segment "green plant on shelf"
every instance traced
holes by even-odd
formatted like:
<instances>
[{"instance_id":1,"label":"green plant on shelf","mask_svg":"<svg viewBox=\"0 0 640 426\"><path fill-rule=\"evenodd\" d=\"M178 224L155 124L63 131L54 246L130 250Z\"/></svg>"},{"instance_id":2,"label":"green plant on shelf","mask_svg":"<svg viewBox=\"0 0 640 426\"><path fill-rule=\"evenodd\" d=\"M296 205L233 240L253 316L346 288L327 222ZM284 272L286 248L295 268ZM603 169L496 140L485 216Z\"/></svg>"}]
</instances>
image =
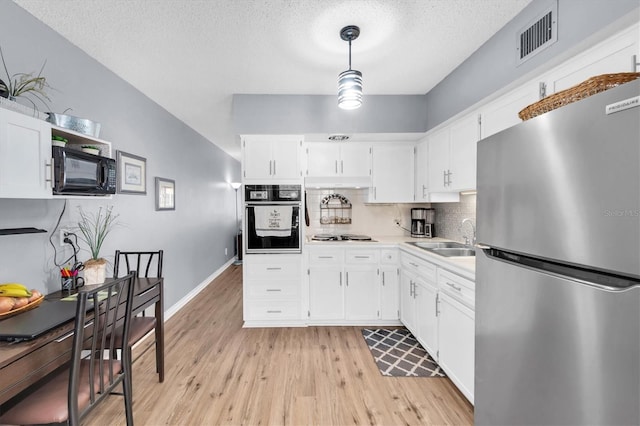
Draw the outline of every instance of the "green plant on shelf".
<instances>
[{"instance_id":1,"label":"green plant on shelf","mask_svg":"<svg viewBox=\"0 0 640 426\"><path fill-rule=\"evenodd\" d=\"M47 89L51 89L42 73L46 63L46 59L37 75L33 72L29 73L20 73L10 74L1 47L0 48L0 56L6 76L7 82L0 80L0 95L13 100L20 98L24 99L31 103L34 109L38 110L36 101L40 102L49 110L51 109L47 103L51 101L47 93Z\"/></svg>"}]
</instances>

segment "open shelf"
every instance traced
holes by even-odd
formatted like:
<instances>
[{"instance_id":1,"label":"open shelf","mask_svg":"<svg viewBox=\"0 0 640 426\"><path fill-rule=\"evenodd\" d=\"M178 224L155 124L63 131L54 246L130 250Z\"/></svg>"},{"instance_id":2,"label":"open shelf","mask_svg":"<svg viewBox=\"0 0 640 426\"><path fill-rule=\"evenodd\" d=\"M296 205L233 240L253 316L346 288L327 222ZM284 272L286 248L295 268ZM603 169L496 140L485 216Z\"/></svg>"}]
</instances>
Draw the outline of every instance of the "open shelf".
<instances>
[{"instance_id":1,"label":"open shelf","mask_svg":"<svg viewBox=\"0 0 640 426\"><path fill-rule=\"evenodd\" d=\"M42 233L46 233L47 231L43 229L39 229L34 227L27 227L23 228L10 228L0 229L0 235L10 235L23 234Z\"/></svg>"}]
</instances>

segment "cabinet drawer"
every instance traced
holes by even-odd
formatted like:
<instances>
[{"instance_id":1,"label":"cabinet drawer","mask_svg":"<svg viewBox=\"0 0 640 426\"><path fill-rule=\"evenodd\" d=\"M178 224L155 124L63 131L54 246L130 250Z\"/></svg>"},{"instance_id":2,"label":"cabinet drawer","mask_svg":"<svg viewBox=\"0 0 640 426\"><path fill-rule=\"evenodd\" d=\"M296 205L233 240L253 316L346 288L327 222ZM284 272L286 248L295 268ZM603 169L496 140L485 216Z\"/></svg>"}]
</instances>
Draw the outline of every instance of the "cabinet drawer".
<instances>
[{"instance_id":1,"label":"cabinet drawer","mask_svg":"<svg viewBox=\"0 0 640 426\"><path fill-rule=\"evenodd\" d=\"M273 262L274 263L246 263L243 268L243 274L248 279L275 280L287 279L296 280L301 278L301 267L300 263Z\"/></svg>"},{"instance_id":2,"label":"cabinet drawer","mask_svg":"<svg viewBox=\"0 0 640 426\"><path fill-rule=\"evenodd\" d=\"M379 250L346 250L345 256L346 260L346 263L352 264L371 263L378 263L379 255Z\"/></svg>"},{"instance_id":3,"label":"cabinet drawer","mask_svg":"<svg viewBox=\"0 0 640 426\"><path fill-rule=\"evenodd\" d=\"M270 320L293 319L301 319L301 310L299 301L284 301L276 300L272 301L252 300L253 301L248 301L244 307L244 320Z\"/></svg>"},{"instance_id":4,"label":"cabinet drawer","mask_svg":"<svg viewBox=\"0 0 640 426\"><path fill-rule=\"evenodd\" d=\"M431 283L436 284L436 266L408 253L402 253L401 258L401 265L404 270L417 274L421 277L426 281Z\"/></svg>"},{"instance_id":5,"label":"cabinet drawer","mask_svg":"<svg viewBox=\"0 0 640 426\"><path fill-rule=\"evenodd\" d=\"M300 285L295 282L284 282L280 281L266 282L261 281L257 282L245 281L244 290L248 299L259 299L263 300L276 299L299 299L300 293Z\"/></svg>"},{"instance_id":6,"label":"cabinet drawer","mask_svg":"<svg viewBox=\"0 0 640 426\"><path fill-rule=\"evenodd\" d=\"M344 254L343 250L337 249L332 250L314 250L309 253L309 263L314 265L321 264L329 264L336 263L340 264L343 262Z\"/></svg>"},{"instance_id":7,"label":"cabinet drawer","mask_svg":"<svg viewBox=\"0 0 640 426\"><path fill-rule=\"evenodd\" d=\"M441 290L455 299L461 302L470 308L474 308L475 304L475 284L474 282L439 268L438 271L438 285Z\"/></svg>"},{"instance_id":8,"label":"cabinet drawer","mask_svg":"<svg viewBox=\"0 0 640 426\"><path fill-rule=\"evenodd\" d=\"M379 252L381 252L380 263L383 264L397 264L398 260L398 250L394 249L383 249Z\"/></svg>"}]
</instances>

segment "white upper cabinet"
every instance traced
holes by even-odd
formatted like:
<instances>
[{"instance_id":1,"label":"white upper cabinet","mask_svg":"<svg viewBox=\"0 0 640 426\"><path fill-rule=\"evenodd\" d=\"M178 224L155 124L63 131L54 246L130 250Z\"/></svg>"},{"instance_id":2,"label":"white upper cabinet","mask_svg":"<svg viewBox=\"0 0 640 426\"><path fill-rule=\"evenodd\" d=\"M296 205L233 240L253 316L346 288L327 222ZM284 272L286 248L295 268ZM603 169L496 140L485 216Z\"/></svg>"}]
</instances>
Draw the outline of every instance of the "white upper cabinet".
<instances>
[{"instance_id":1,"label":"white upper cabinet","mask_svg":"<svg viewBox=\"0 0 640 426\"><path fill-rule=\"evenodd\" d=\"M479 122L476 114L471 114L457 120L448 126L435 132L428 136L428 184L430 193L458 192L464 190L473 190L476 186L476 161L477 143L479 139Z\"/></svg>"},{"instance_id":2,"label":"white upper cabinet","mask_svg":"<svg viewBox=\"0 0 640 426\"><path fill-rule=\"evenodd\" d=\"M415 177L414 173L415 157L414 144L390 143L387 144L374 145L372 149L372 186L369 193L369 202L376 203L385 203L398 202L403 203L410 202L414 202L414 187Z\"/></svg>"},{"instance_id":3,"label":"white upper cabinet","mask_svg":"<svg viewBox=\"0 0 640 426\"><path fill-rule=\"evenodd\" d=\"M425 138L417 143L416 148L415 174L416 178L415 187L416 202L429 202L429 186L428 163L428 139Z\"/></svg>"},{"instance_id":4,"label":"white upper cabinet","mask_svg":"<svg viewBox=\"0 0 640 426\"><path fill-rule=\"evenodd\" d=\"M364 177L368 178L370 174L370 153L371 149L370 145L366 143L338 142L312 142L306 144L307 162L306 177Z\"/></svg>"},{"instance_id":5,"label":"white upper cabinet","mask_svg":"<svg viewBox=\"0 0 640 426\"><path fill-rule=\"evenodd\" d=\"M302 142L302 137L286 135L288 136L246 136L242 138L243 162L243 176L245 180L298 180L302 177L300 159L300 153Z\"/></svg>"},{"instance_id":6,"label":"white upper cabinet","mask_svg":"<svg viewBox=\"0 0 640 426\"><path fill-rule=\"evenodd\" d=\"M0 108L0 198L35 198L39 199L52 198L51 127L48 122L23 114Z\"/></svg>"},{"instance_id":7,"label":"white upper cabinet","mask_svg":"<svg viewBox=\"0 0 640 426\"><path fill-rule=\"evenodd\" d=\"M518 115L521 110L531 104L539 101L539 87L534 83L530 83L505 95L481 108L480 112L481 116L481 138L485 138L522 122Z\"/></svg>"}]
</instances>

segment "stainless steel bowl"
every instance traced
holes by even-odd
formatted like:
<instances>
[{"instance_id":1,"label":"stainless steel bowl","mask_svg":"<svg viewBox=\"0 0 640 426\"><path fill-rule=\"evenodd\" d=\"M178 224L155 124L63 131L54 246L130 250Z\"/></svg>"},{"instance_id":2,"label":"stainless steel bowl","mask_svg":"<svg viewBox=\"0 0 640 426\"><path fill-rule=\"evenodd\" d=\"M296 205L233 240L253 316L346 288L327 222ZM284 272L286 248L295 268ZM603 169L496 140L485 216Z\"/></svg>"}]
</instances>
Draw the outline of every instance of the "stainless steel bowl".
<instances>
[{"instance_id":1,"label":"stainless steel bowl","mask_svg":"<svg viewBox=\"0 0 640 426\"><path fill-rule=\"evenodd\" d=\"M57 126L84 134L92 137L99 138L101 124L88 119L80 118L74 116L49 112L47 112L48 116L47 121Z\"/></svg>"}]
</instances>

